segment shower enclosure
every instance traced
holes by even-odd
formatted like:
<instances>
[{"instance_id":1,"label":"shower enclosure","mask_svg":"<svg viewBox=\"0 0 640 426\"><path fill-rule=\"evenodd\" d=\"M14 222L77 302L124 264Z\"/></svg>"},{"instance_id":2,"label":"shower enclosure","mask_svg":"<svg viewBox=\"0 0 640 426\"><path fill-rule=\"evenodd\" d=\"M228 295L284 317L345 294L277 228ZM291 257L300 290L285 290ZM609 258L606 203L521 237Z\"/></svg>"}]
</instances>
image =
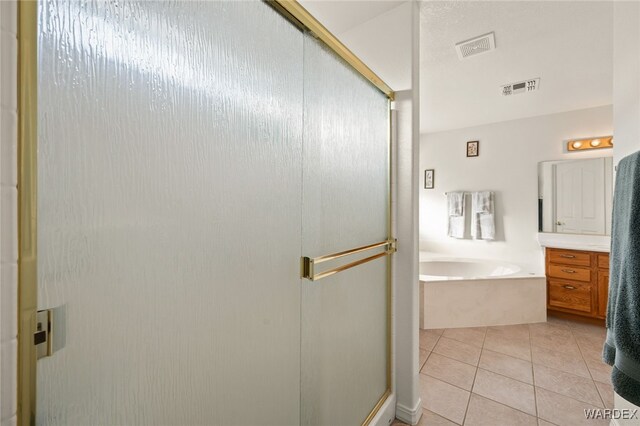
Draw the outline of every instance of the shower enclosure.
<instances>
[{"instance_id":1,"label":"shower enclosure","mask_svg":"<svg viewBox=\"0 0 640 426\"><path fill-rule=\"evenodd\" d=\"M390 392L390 255L396 250L390 227L390 90L349 53L335 54L339 43L295 2L133 1L42 1L20 4L20 322L19 415L22 424L212 424L227 425L360 424L369 422Z\"/></svg>"}]
</instances>

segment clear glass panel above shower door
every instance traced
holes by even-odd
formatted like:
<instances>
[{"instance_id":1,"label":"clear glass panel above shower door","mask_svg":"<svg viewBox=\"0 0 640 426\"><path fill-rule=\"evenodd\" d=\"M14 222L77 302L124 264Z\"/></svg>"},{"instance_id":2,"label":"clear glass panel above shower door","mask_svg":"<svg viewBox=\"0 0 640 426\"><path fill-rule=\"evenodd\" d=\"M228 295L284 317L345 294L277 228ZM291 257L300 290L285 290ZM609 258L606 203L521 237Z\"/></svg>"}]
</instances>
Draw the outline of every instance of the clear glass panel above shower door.
<instances>
[{"instance_id":1,"label":"clear glass panel above shower door","mask_svg":"<svg viewBox=\"0 0 640 426\"><path fill-rule=\"evenodd\" d=\"M303 34L264 3L199 1L43 1L39 4L38 221L39 309L63 306L66 311L66 346L38 363L37 392L37 425L112 424L216 425L298 424L300 417L300 287L303 48Z\"/></svg>"},{"instance_id":2,"label":"clear glass panel above shower door","mask_svg":"<svg viewBox=\"0 0 640 426\"><path fill-rule=\"evenodd\" d=\"M306 34L304 47L305 55L303 182L303 256L316 257L385 241L389 234L389 115L387 98L318 40ZM355 425L363 422L387 390L388 346L388 257L383 257L314 282L302 279L302 406L301 424L306 425ZM338 263L348 263L352 258Z\"/></svg>"}]
</instances>

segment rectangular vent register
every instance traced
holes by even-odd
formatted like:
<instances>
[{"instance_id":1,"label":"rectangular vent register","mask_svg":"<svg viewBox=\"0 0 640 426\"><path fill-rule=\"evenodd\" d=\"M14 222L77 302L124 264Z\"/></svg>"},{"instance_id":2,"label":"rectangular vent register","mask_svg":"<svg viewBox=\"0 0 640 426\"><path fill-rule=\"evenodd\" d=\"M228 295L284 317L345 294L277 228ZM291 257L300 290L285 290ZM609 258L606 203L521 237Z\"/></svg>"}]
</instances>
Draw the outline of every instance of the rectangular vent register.
<instances>
[{"instance_id":1,"label":"rectangular vent register","mask_svg":"<svg viewBox=\"0 0 640 426\"><path fill-rule=\"evenodd\" d=\"M540 85L540 78L531 79L501 86L501 94L504 96L508 96L512 95L532 92L538 90Z\"/></svg>"},{"instance_id":2,"label":"rectangular vent register","mask_svg":"<svg viewBox=\"0 0 640 426\"><path fill-rule=\"evenodd\" d=\"M456 51L460 60L473 56L489 52L495 49L495 37L493 32L492 32L455 44Z\"/></svg>"}]
</instances>

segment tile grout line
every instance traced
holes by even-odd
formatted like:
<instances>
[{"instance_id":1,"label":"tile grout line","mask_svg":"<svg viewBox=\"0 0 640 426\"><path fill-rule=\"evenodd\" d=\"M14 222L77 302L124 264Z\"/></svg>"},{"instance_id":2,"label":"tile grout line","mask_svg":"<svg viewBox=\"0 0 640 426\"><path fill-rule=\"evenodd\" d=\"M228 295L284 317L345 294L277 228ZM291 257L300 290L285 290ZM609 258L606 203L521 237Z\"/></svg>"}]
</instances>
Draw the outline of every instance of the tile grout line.
<instances>
[{"instance_id":1,"label":"tile grout line","mask_svg":"<svg viewBox=\"0 0 640 426\"><path fill-rule=\"evenodd\" d=\"M532 363L532 360L520 358L512 354L508 354L500 351L496 349L492 349L486 348L486 350L491 351L497 353L501 355L508 356L512 358L516 359L520 361Z\"/></svg>"},{"instance_id":2,"label":"tile grout line","mask_svg":"<svg viewBox=\"0 0 640 426\"><path fill-rule=\"evenodd\" d=\"M487 400L505 407L518 412L524 414L537 420L539 417L523 411L521 409L515 408L504 403L499 401L497 401L486 396L476 393L472 392L471 394Z\"/></svg>"},{"instance_id":3,"label":"tile grout line","mask_svg":"<svg viewBox=\"0 0 640 426\"><path fill-rule=\"evenodd\" d=\"M480 356L477 365L471 364L467 362L461 361L450 356L441 354L442 353L431 351L431 352L448 359L459 362L466 365L481 369L488 372L510 379L514 380L520 383L527 384L525 385L533 386L533 384L515 378L480 366L479 365L484 349L484 346L481 350ZM501 355L508 356L522 362L527 362L531 364L533 369L533 362L529 361L496 351L492 349L486 349L486 350L497 353ZM437 379L443 381L443 380L425 373L421 373ZM453 386L460 387L455 385L452 384ZM557 371L563 371L559 370L555 369ZM450 383L445 381L446 383ZM533 371L532 374L533 377Z\"/></svg>"},{"instance_id":4,"label":"tile grout line","mask_svg":"<svg viewBox=\"0 0 640 426\"><path fill-rule=\"evenodd\" d=\"M535 386L529 383L523 382L520 380L483 368L478 365L476 372L477 377L477 371L481 369L488 372L525 384L532 387L533 392L534 396L534 407L536 412L536 416L526 412L525 412L518 408L513 407L489 397L473 392L473 387L471 393L477 395L486 399L522 413L532 417L536 419L536 423L538 423L537 419L539 418L537 415L537 403L535 399ZM530 333L529 324L526 324L529 332L529 342L530 340ZM481 358L484 350L484 340L483 342L483 347L481 353ZM512 356L511 357L515 359L520 359ZM533 369L533 364L534 363L530 362L532 367ZM528 346L531 347L530 341ZM509 356L511 355L504 354L503 355ZM474 385L475 383L475 376L474 378ZM486 349L492 351L494 350L488 349ZM533 376L533 370L532 372L532 378ZM486 334L485 339L486 341Z\"/></svg>"},{"instance_id":5,"label":"tile grout line","mask_svg":"<svg viewBox=\"0 0 640 426\"><path fill-rule=\"evenodd\" d=\"M581 376L572 372L562 370L558 368L549 367L543 364L540 364L532 360L532 364L539 365L559 371L570 374L585 378L590 378L595 381L592 377L591 372L584 358L579 347L580 355L580 359L584 364L586 368L589 373L589 377ZM536 347L543 350L549 351L555 354L566 355L571 355L564 352L532 344L531 346Z\"/></svg>"},{"instance_id":6,"label":"tile grout line","mask_svg":"<svg viewBox=\"0 0 640 426\"><path fill-rule=\"evenodd\" d=\"M548 369L560 372L583 379L590 380L598 396L602 403L602 407L606 408L606 405L602 396L598 388L595 383L596 382L592 375L585 358L582 349L575 338L574 329L568 326L564 327L564 328L568 329L573 339L576 343L579 353L579 357L584 363L590 376L588 377L582 376L577 374L534 362L532 362L532 367L538 365ZM569 395L562 394L553 390L535 384L535 368L533 373L535 390L541 389L561 395L582 403L592 405L592 402L582 400ZM532 340L531 345L556 353L565 354L567 353L535 345L534 345ZM535 392L536 408L537 413L537 392ZM553 327L562 328L554 324Z\"/></svg>"},{"instance_id":7,"label":"tile grout line","mask_svg":"<svg viewBox=\"0 0 640 426\"><path fill-rule=\"evenodd\" d=\"M549 390L544 388L539 388L544 390L547 392L553 393L555 395L573 400L582 404L588 404L588 406L592 406L592 404L589 404L571 397L559 393L554 391ZM548 422L553 423L545 419L542 419ZM594 408L598 408L600 407L596 407Z\"/></svg>"},{"instance_id":8,"label":"tile grout line","mask_svg":"<svg viewBox=\"0 0 640 426\"><path fill-rule=\"evenodd\" d=\"M536 387L535 380L534 361L533 358L533 349L532 351L533 343L531 337L531 327L528 327L529 333L529 349L531 360L531 368L532 380L534 399L534 406L536 414L536 418L539 419L539 412L538 407Z\"/></svg>"},{"instance_id":9,"label":"tile grout line","mask_svg":"<svg viewBox=\"0 0 640 426\"><path fill-rule=\"evenodd\" d=\"M507 354L498 350L486 348L484 345L480 347L481 351L481 357L484 350L497 353L504 356L507 356L516 360L530 363L532 366L532 378L533 376L533 365L538 365L557 371L584 379L590 379L595 382L607 384L592 378L590 371L586 364L586 360L582 355L582 351L580 354L581 359L585 362L586 367L589 372L589 377L582 376L573 372L563 370L558 368L552 367L533 361L532 348L534 346L541 349L550 351L559 354L567 355L567 353L536 345L530 342L529 349L531 360L520 358L511 354ZM532 385L532 384L513 377L484 368L477 365L471 364L467 362L459 360L432 350L431 352L447 358L456 361L472 366L481 368L484 370L527 384ZM472 347L478 348L478 346L467 344Z\"/></svg>"},{"instance_id":10,"label":"tile grout line","mask_svg":"<svg viewBox=\"0 0 640 426\"><path fill-rule=\"evenodd\" d=\"M594 386L599 397L602 403L602 408L603 406L606 410L607 405L604 400L604 399L601 394L600 391L595 383L596 382L594 378L590 368L587 362L581 347L580 346L576 341L580 355L586 367L592 381L593 386ZM571 334L575 341L575 336L572 328L571 333Z\"/></svg>"},{"instance_id":11,"label":"tile grout line","mask_svg":"<svg viewBox=\"0 0 640 426\"><path fill-rule=\"evenodd\" d=\"M552 392L556 394L561 395L568 398L583 404L587 404L589 406L593 406L596 408L606 408L606 404L603 404L603 407L598 407L591 402L576 398L576 397L564 394L546 387L536 385L534 389L540 389L546 391ZM602 399L600 394L596 387L596 393L600 399Z\"/></svg>"},{"instance_id":12,"label":"tile grout line","mask_svg":"<svg viewBox=\"0 0 640 426\"><path fill-rule=\"evenodd\" d=\"M422 370L426 364L436 346L439 341L442 334L439 334L431 350L427 351L429 352L425 361L422 365L419 366L419 368L418 373L423 375ZM427 350L420 347L420 336L419 338L419 349ZM423 330L428 331L427 329L423 329ZM436 334L438 333L433 333Z\"/></svg>"},{"instance_id":13,"label":"tile grout line","mask_svg":"<svg viewBox=\"0 0 640 426\"><path fill-rule=\"evenodd\" d=\"M498 349L493 348L485 348L488 350L512 357L517 359L531 363L533 359L524 359L511 353L506 353ZM510 340L515 341L519 341L520 344L524 340L520 337L508 336L508 337L503 335L499 338L509 341ZM520 326L526 325L529 331L529 324L516 324ZM531 345L530 338L530 331L529 334L529 349ZM509 327L507 326L497 326L500 327ZM488 335L488 329L487 332Z\"/></svg>"},{"instance_id":14,"label":"tile grout line","mask_svg":"<svg viewBox=\"0 0 640 426\"><path fill-rule=\"evenodd\" d=\"M469 391L469 397L468 397L465 409L465 411L461 425L464 425L466 421L466 419L468 412L470 403L471 395L474 393L471 391ZM473 388L473 382L472 384L472 390ZM474 382L475 380L475 375L474 377ZM477 373L477 370L476 371Z\"/></svg>"},{"instance_id":15,"label":"tile grout line","mask_svg":"<svg viewBox=\"0 0 640 426\"><path fill-rule=\"evenodd\" d=\"M451 360L456 361L476 368L479 366L476 364L470 364L470 363L453 358L450 356L439 353L440 352L431 351L431 352L443 357L447 358ZM479 355L478 362L479 364L480 357Z\"/></svg>"},{"instance_id":16,"label":"tile grout line","mask_svg":"<svg viewBox=\"0 0 640 426\"><path fill-rule=\"evenodd\" d=\"M469 393L469 397L468 397L465 409L465 413L462 421L461 426L464 425L470 401L471 394L473 389L473 387L475 380L475 374L477 374L477 370L478 368L476 364L476 370L474 373L474 379L471 385L471 390L467 390L443 380L430 375L421 371L418 373L441 381ZM428 358L433 354L439 341L444 335L447 329L444 329L442 333L438 337L434 345L432 350L429 355ZM437 352L434 352L438 355L454 361L457 361L466 365L472 365L461 361L457 360L441 354ZM482 351L482 346L480 349L480 356ZM485 331L485 337L486 335L486 329ZM450 339L456 341L456 339ZM426 366L426 360L424 364ZM464 341L460 343L465 343ZM483 340L484 343L484 337ZM479 362L479 356L478 361Z\"/></svg>"},{"instance_id":17,"label":"tile grout line","mask_svg":"<svg viewBox=\"0 0 640 426\"><path fill-rule=\"evenodd\" d=\"M431 332L429 333L436 334L438 336L434 343L434 344L431 350L429 350L429 352L433 352L433 350L439 341L441 336L442 335L438 335L435 333ZM423 348L419 346L419 349L422 349L427 350ZM424 330L427 332L429 332L429 330L421 329ZM420 337L419 339L419 345L420 343Z\"/></svg>"},{"instance_id":18,"label":"tile grout line","mask_svg":"<svg viewBox=\"0 0 640 426\"><path fill-rule=\"evenodd\" d=\"M598 382L598 381L595 380L590 377L587 377L583 376L570 372L562 370L558 368L551 367L547 365L542 364L535 362L537 363L532 363L532 366L538 365L539 366L552 370L566 374L568 374L580 378L593 381L594 382Z\"/></svg>"},{"instance_id":19,"label":"tile grout line","mask_svg":"<svg viewBox=\"0 0 640 426\"><path fill-rule=\"evenodd\" d=\"M537 415L532 415L519 409L495 400L489 397L478 394L473 391L478 370L481 369L500 376L531 386L535 387L529 383L523 382L514 378L479 367L480 358L484 349L484 342L486 338L487 331L485 329L485 335L483 339L480 356L476 369L470 391L448 382L442 379L437 378L426 373L420 373L443 382L462 390L469 392L469 396L462 425L465 423L469 408L471 396L475 394L476 395L503 406L507 408L512 409L528 416L532 417L537 420L538 419ZM458 360L456 360L445 355L439 354L435 352L439 355L452 360L460 362L467 365L472 365ZM535 397L535 388L534 391L534 399ZM508 356L507 354L502 354Z\"/></svg>"},{"instance_id":20,"label":"tile grout line","mask_svg":"<svg viewBox=\"0 0 640 426\"><path fill-rule=\"evenodd\" d=\"M576 343L579 353L581 359L584 363L591 379L591 381L604 407L606 408L606 405L599 390L595 384L596 381L593 379L591 371L586 362L582 348L576 338L576 334L573 327L569 326L565 326L570 332L573 339ZM536 410L537 408L537 390L541 389L559 396L562 396L583 404L593 405L592 403L576 399L574 397L562 394L552 390L539 386L534 386L536 397ZM532 363L532 365L540 365L546 368L575 376L584 379L589 380L589 378L555 368L536 363ZM557 426L557 424L538 416L538 418ZM550 350L552 352L565 354L562 352L542 347L544 349ZM534 384L535 382L535 372L534 374Z\"/></svg>"},{"instance_id":21,"label":"tile grout line","mask_svg":"<svg viewBox=\"0 0 640 426\"><path fill-rule=\"evenodd\" d=\"M478 369L482 369L484 371L503 377L510 379L529 386L535 386L531 383L525 382L521 380L496 372L487 369L482 367L478 367Z\"/></svg>"},{"instance_id":22,"label":"tile grout line","mask_svg":"<svg viewBox=\"0 0 640 426\"><path fill-rule=\"evenodd\" d=\"M478 364L475 369L474 376L471 384L471 388L464 415L462 424L463 426L466 421L470 404L471 397L473 394L473 390L475 386L476 376L477 378L477 373L480 367L479 366L481 360L487 333L489 327L485 328L481 346L480 349L480 354L478 360Z\"/></svg>"},{"instance_id":23,"label":"tile grout line","mask_svg":"<svg viewBox=\"0 0 640 426\"><path fill-rule=\"evenodd\" d=\"M557 426L562 426L550 421L546 419L539 417L536 418L552 425ZM539 420L538 423L539 425Z\"/></svg>"},{"instance_id":24,"label":"tile grout line","mask_svg":"<svg viewBox=\"0 0 640 426\"><path fill-rule=\"evenodd\" d=\"M433 346L427 357L427 361L434 352L440 356L475 368L474 376L471 385L471 390L468 390L444 380L421 371L419 373L432 378L469 393L462 425L466 422L470 404L471 396L475 394L477 396L524 414L549 423L556 424L540 417L539 416L537 393L538 389L547 391L555 395L562 396L583 404L593 405L591 402L579 400L571 396L562 394L536 385L535 378L534 365L540 365L544 367L590 381L595 388L603 407L607 406L604 402L603 396L597 386L590 369L587 364L582 347L577 343L576 334L585 334L583 333L575 333L573 328L566 326L562 326L555 324L550 324L560 329L568 329L578 348L579 354L579 359L582 359L589 373L589 377L585 377L574 373L547 366L533 362L533 347L538 345L533 345L531 324L526 324L528 332L529 344L529 353L531 357L531 361L521 359L510 354L506 354L494 349L490 349L485 347L486 340L490 326L485 328L482 343L480 347L480 355L476 365L471 364L434 351L444 334L447 329L444 329L442 334L439 334ZM483 354L485 350L495 352L515 359L521 361L530 362L533 384L525 382L515 378L483 368L483 370L514 381L531 386L533 389L536 416L501 402L474 392L475 383ZM558 351L541 346L540 348L556 353L567 355L566 352ZM449 339L477 348L476 346L461 340L453 339L450 336ZM421 369L426 365L426 360Z\"/></svg>"},{"instance_id":25,"label":"tile grout line","mask_svg":"<svg viewBox=\"0 0 640 426\"><path fill-rule=\"evenodd\" d=\"M488 369L476 366L476 374L474 374L474 379L471 390L463 388L456 384L450 383L445 380L441 378L436 377L428 373L424 372L418 373L435 379L467 392L473 392L473 384L475 384L475 380L477 372L477 370L482 370L487 372L493 374L509 379L513 380L517 382L528 386L535 387L533 384L522 381L506 375L489 370ZM441 355L442 356L447 358L451 360L457 361L458 360ZM474 367L470 364L465 364L468 365ZM546 388L542 388L542 389L546 390ZM492 398L484 397L490 399ZM483 395L477 394L481 396Z\"/></svg>"}]
</instances>

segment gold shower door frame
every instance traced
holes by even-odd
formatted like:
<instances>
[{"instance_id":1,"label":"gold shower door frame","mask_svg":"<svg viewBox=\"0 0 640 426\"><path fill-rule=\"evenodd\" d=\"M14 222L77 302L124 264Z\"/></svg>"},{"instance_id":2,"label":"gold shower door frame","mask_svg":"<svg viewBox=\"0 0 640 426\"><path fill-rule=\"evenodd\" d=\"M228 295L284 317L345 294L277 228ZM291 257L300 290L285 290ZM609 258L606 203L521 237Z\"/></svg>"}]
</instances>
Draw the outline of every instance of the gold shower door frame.
<instances>
[{"instance_id":1,"label":"gold shower door frame","mask_svg":"<svg viewBox=\"0 0 640 426\"><path fill-rule=\"evenodd\" d=\"M18 7L18 257L18 381L18 426L35 425L36 399L36 349L33 343L33 334L36 330L37 294L37 88L37 0L18 0ZM391 146L391 116L390 103L394 98L393 90L295 0L265 0L298 28L312 33L389 98L389 113L388 138L389 142L388 187L391 196L392 151ZM391 371L392 359L391 345L392 291L392 264L390 254L386 257L387 267L387 349L386 390L363 423L368 425L378 412L391 393L392 379ZM393 240L391 199L390 195L387 210L388 241Z\"/></svg>"}]
</instances>

